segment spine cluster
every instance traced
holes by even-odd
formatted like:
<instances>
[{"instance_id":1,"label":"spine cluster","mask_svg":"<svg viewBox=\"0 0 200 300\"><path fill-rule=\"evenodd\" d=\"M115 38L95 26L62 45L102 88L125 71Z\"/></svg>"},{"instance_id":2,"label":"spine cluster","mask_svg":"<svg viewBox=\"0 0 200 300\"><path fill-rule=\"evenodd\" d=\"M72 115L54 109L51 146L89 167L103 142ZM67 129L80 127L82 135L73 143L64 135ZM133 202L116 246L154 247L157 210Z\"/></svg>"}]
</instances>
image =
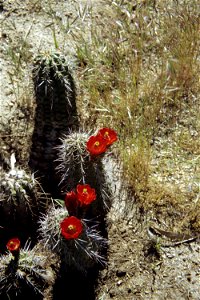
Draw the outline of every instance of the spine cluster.
<instances>
[{"instance_id":1,"label":"spine cluster","mask_svg":"<svg viewBox=\"0 0 200 300\"><path fill-rule=\"evenodd\" d=\"M102 159L109 147L117 140L117 136L114 130L107 128L101 128L94 136L87 133L75 132L68 135L61 139L61 144L58 148L58 156L57 161L59 162L58 169L61 180L60 184L64 185L65 193L64 203L62 208L53 207L40 221L40 231L44 244L52 250L59 254L64 265L70 267L86 272L97 262L103 263L104 259L101 254L106 244L105 239L100 235L97 224L93 220L98 220L100 224L99 228L102 230L102 222L105 222L104 215L110 199L106 182L102 165ZM98 218L100 213L101 218Z\"/></svg>"}]
</instances>

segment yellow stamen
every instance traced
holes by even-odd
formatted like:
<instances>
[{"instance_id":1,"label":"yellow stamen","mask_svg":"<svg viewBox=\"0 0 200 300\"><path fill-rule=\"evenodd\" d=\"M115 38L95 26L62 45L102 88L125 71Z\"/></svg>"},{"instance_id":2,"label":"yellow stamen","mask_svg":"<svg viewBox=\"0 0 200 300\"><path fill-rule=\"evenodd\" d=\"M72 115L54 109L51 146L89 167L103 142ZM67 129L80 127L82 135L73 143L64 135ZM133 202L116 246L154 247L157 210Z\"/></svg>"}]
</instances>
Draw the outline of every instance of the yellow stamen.
<instances>
[{"instance_id":1,"label":"yellow stamen","mask_svg":"<svg viewBox=\"0 0 200 300\"><path fill-rule=\"evenodd\" d=\"M99 140L98 142L97 140L94 144L95 146L99 146L100 144Z\"/></svg>"},{"instance_id":2,"label":"yellow stamen","mask_svg":"<svg viewBox=\"0 0 200 300\"><path fill-rule=\"evenodd\" d=\"M71 224L68 226L68 231L71 232L75 232L76 230L76 226L75 226Z\"/></svg>"},{"instance_id":3,"label":"yellow stamen","mask_svg":"<svg viewBox=\"0 0 200 300\"><path fill-rule=\"evenodd\" d=\"M83 193L87 193L87 188L84 188L83 191Z\"/></svg>"}]
</instances>

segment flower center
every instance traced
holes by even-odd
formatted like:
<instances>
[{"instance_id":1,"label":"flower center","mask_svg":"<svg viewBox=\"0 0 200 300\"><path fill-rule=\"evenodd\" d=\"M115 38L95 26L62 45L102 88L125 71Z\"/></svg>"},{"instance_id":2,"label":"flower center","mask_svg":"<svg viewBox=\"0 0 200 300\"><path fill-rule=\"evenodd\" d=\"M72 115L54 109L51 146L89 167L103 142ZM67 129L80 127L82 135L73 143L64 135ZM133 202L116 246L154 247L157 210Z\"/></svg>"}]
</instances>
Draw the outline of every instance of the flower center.
<instances>
[{"instance_id":1,"label":"flower center","mask_svg":"<svg viewBox=\"0 0 200 300\"><path fill-rule=\"evenodd\" d=\"M76 226L71 224L67 227L67 231L70 233L75 233L76 231Z\"/></svg>"},{"instance_id":2,"label":"flower center","mask_svg":"<svg viewBox=\"0 0 200 300\"><path fill-rule=\"evenodd\" d=\"M83 193L87 193L87 188L84 188L83 191Z\"/></svg>"},{"instance_id":3,"label":"flower center","mask_svg":"<svg viewBox=\"0 0 200 300\"><path fill-rule=\"evenodd\" d=\"M100 143L101 142L97 141L93 144L98 147L100 144Z\"/></svg>"},{"instance_id":4,"label":"flower center","mask_svg":"<svg viewBox=\"0 0 200 300\"><path fill-rule=\"evenodd\" d=\"M105 137L108 137L109 136L109 132L107 130L104 134Z\"/></svg>"}]
</instances>

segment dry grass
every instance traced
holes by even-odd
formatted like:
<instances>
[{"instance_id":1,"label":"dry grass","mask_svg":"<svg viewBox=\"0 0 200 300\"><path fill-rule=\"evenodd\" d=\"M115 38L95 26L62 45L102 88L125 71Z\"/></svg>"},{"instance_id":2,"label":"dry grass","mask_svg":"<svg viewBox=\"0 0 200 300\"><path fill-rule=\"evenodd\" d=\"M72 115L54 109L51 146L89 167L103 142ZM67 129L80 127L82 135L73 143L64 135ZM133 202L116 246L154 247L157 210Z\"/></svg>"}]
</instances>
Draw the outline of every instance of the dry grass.
<instances>
[{"instance_id":1,"label":"dry grass","mask_svg":"<svg viewBox=\"0 0 200 300\"><path fill-rule=\"evenodd\" d=\"M110 11L103 11L103 17L96 20L96 24L90 27L90 40L86 42L82 35L78 37L77 48L77 57L79 64L78 72L80 84L79 105L80 113L84 122L91 128L91 121L94 126L108 125L116 129L120 135L119 155L123 162L125 176L138 200L145 210L153 209L155 215L159 220L159 215L170 220L180 228L199 228L198 218L200 213L199 200L199 177L198 173L199 149L198 97L199 91L199 71L200 67L198 54L199 40L199 14L197 1L150 1L138 1L135 6L125 1L109 1L113 16ZM184 221L179 217L184 214ZM176 162L170 164L170 159ZM171 181L170 176L176 178ZM161 150L162 156L158 157ZM197 176L192 176L195 171ZM156 165L151 161L157 161ZM172 153L170 158L168 153ZM162 164L164 160L166 164Z\"/></svg>"}]
</instances>

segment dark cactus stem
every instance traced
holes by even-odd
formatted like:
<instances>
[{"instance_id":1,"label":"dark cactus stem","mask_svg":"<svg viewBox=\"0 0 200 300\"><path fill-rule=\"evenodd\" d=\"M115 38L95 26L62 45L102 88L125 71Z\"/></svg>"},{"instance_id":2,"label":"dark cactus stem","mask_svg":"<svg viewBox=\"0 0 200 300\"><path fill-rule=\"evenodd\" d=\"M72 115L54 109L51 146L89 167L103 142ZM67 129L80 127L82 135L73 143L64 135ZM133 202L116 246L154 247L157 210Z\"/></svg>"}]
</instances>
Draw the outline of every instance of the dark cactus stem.
<instances>
[{"instance_id":1,"label":"dark cactus stem","mask_svg":"<svg viewBox=\"0 0 200 300\"><path fill-rule=\"evenodd\" d=\"M84 181L97 191L96 192L97 197L95 201L90 204L84 212L83 218L90 219L94 218L93 219L99 222L99 229L102 233L104 237L105 235L105 219L111 205L112 199L112 194L110 188L106 179L102 161L100 159L94 160L89 159L88 163L86 160L84 168L85 174L85 176Z\"/></svg>"},{"instance_id":2,"label":"dark cactus stem","mask_svg":"<svg viewBox=\"0 0 200 300\"><path fill-rule=\"evenodd\" d=\"M15 299L27 299L27 295L30 299L39 300L46 299L50 300L53 299L53 287L57 276L59 271L60 263L59 257L54 254L46 249L39 243L33 249L29 249L29 245L19 251L21 252L17 255L16 253L13 259L13 253L9 254L1 255L0 266L0 300Z\"/></svg>"},{"instance_id":3,"label":"dark cactus stem","mask_svg":"<svg viewBox=\"0 0 200 300\"><path fill-rule=\"evenodd\" d=\"M40 55L36 58L34 68L33 77L36 101L35 124L32 139L32 146L30 156L29 165L32 171L36 172L36 176L40 177L42 186L45 192L50 194L54 197L59 197L60 193L58 187L59 179L55 172L57 153L57 147L61 143L59 138L64 134L67 135L71 132L77 129L79 124L78 120L76 104L76 94L74 80L68 68L66 58L58 53Z\"/></svg>"},{"instance_id":4,"label":"dark cactus stem","mask_svg":"<svg viewBox=\"0 0 200 300\"><path fill-rule=\"evenodd\" d=\"M17 169L15 167L8 172L0 171L0 193L1 197L0 206L0 218L2 227L1 232L0 249L3 249L6 241L10 236L19 236L20 240L24 242L31 237L33 242L37 240L36 233L38 216L40 208L40 203L39 199L40 195L42 195L39 184L32 174L26 172L22 169Z\"/></svg>"}]
</instances>

